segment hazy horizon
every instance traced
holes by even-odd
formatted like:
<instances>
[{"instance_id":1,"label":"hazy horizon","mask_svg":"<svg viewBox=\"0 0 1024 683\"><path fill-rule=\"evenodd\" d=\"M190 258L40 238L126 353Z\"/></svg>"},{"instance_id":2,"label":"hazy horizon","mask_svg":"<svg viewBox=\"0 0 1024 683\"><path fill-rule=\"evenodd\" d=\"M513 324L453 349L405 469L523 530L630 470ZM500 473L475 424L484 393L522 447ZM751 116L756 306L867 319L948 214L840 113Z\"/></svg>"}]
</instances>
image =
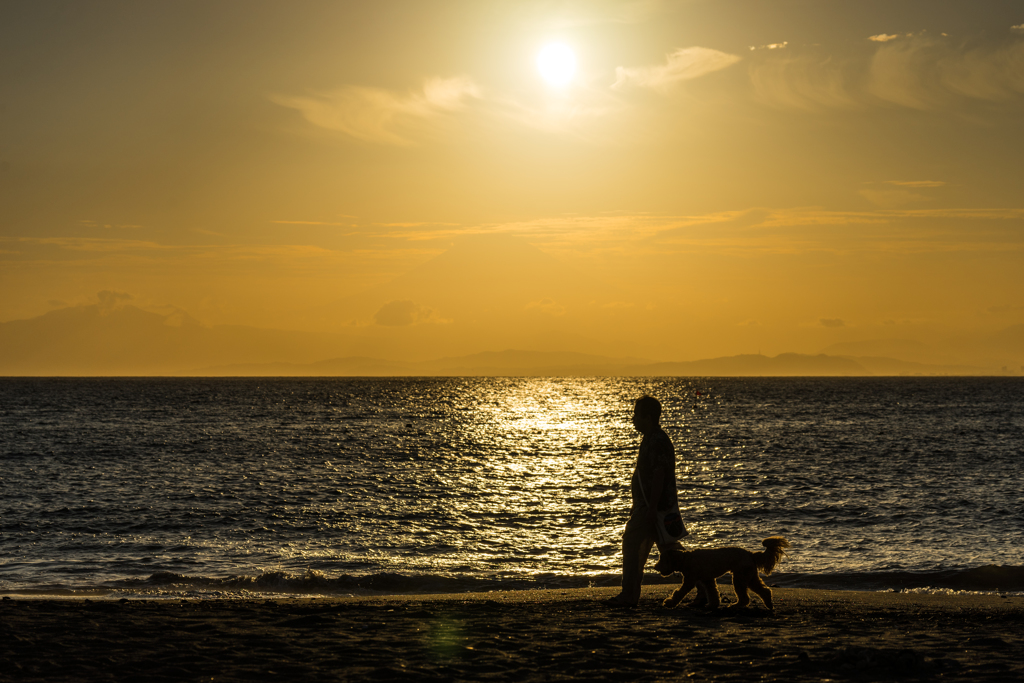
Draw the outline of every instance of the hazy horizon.
<instances>
[{"instance_id":1,"label":"hazy horizon","mask_svg":"<svg viewBox=\"0 0 1024 683\"><path fill-rule=\"evenodd\" d=\"M5 5L0 26L2 121L0 134L0 370L21 367L88 373L90 367L180 368L262 363L306 364L358 355L410 363L514 349L679 363L744 355L821 354L1019 372L1024 363L1024 170L1024 5L1006 0L972 5L951 0L854 3L752 0L333 2L312 0L299 6L220 0L204 4L42 3ZM571 59L552 65L537 57L554 44Z\"/></svg>"}]
</instances>

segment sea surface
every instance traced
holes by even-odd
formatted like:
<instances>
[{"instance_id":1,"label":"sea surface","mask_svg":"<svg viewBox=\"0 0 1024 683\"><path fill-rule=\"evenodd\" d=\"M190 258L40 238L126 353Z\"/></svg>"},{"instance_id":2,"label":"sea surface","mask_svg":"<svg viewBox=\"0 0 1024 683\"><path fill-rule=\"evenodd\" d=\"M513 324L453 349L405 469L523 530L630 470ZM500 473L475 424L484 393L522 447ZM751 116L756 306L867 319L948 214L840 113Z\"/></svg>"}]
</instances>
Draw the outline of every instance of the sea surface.
<instances>
[{"instance_id":1,"label":"sea surface","mask_svg":"<svg viewBox=\"0 0 1024 683\"><path fill-rule=\"evenodd\" d=\"M663 425L675 443L681 507L690 530L687 547L737 545L757 550L764 537L783 534L793 545L770 584L874 590L1024 590L1024 380L1017 378L524 378L0 379L0 593L47 595L242 597L263 594L337 595L618 585L620 535L629 509L629 481L640 437L630 423L632 400L646 392L663 401Z\"/></svg>"}]
</instances>

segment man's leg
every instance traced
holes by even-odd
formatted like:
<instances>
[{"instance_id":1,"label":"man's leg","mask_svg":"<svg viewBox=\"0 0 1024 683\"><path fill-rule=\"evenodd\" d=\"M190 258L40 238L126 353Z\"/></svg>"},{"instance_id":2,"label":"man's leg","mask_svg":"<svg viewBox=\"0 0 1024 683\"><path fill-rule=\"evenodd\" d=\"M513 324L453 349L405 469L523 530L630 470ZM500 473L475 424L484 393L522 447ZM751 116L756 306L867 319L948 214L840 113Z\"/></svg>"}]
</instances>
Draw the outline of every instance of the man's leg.
<instances>
[{"instance_id":1,"label":"man's leg","mask_svg":"<svg viewBox=\"0 0 1024 683\"><path fill-rule=\"evenodd\" d=\"M654 530L649 528L645 523L631 518L627 523L623 534L622 547L623 563L621 601L633 605L639 601L645 565L651 550L655 542Z\"/></svg>"}]
</instances>

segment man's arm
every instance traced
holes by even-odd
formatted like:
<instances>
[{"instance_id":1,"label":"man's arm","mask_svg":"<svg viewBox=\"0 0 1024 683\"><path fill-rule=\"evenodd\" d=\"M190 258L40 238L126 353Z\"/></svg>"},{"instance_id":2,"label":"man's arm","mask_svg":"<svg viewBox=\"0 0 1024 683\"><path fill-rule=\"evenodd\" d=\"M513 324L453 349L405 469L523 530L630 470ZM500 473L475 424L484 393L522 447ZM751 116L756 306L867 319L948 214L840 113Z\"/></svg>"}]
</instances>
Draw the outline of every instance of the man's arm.
<instances>
[{"instance_id":1,"label":"man's arm","mask_svg":"<svg viewBox=\"0 0 1024 683\"><path fill-rule=\"evenodd\" d=\"M663 432L655 436L650 445L651 450L649 454L650 458L647 463L647 476L644 482L648 505L648 518L652 525L656 523L657 519L656 514L659 508L668 477L668 469L673 467L674 460L672 443Z\"/></svg>"},{"instance_id":2,"label":"man's arm","mask_svg":"<svg viewBox=\"0 0 1024 683\"><path fill-rule=\"evenodd\" d=\"M660 467L654 467L646 485L650 488L645 487L645 492L647 496L648 518L649 523L653 526L657 523L657 509L660 502L662 491L664 487L665 476Z\"/></svg>"}]
</instances>

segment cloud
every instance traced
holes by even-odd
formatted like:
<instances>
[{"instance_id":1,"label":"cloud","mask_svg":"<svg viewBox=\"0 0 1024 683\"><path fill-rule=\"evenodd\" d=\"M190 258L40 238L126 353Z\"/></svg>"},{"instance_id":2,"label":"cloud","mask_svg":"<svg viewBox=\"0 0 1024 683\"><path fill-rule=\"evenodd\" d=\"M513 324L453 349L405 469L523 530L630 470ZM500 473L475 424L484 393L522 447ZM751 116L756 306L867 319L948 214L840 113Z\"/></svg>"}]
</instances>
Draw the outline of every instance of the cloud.
<instances>
[{"instance_id":1,"label":"cloud","mask_svg":"<svg viewBox=\"0 0 1024 683\"><path fill-rule=\"evenodd\" d=\"M144 227L142 224L119 224L109 223L88 219L82 219L77 222L83 226L88 228L123 229L139 229Z\"/></svg>"},{"instance_id":2,"label":"cloud","mask_svg":"<svg viewBox=\"0 0 1024 683\"><path fill-rule=\"evenodd\" d=\"M542 104L521 101L509 96L493 97L488 101L487 113L497 120L551 133L567 134L579 140L603 145L613 141L621 141L621 130L610 135L606 125L611 121L621 120L620 116L629 111L629 107L609 90L601 88L581 88L573 94L572 98L548 101Z\"/></svg>"},{"instance_id":3,"label":"cloud","mask_svg":"<svg viewBox=\"0 0 1024 683\"><path fill-rule=\"evenodd\" d=\"M946 40L938 40L920 36L910 40L880 46L871 61L867 91L873 96L888 103L911 108L924 110L950 106L961 98L992 101L1005 101L1024 95L1024 43L1018 42L1010 45L969 47L955 45Z\"/></svg>"},{"instance_id":4,"label":"cloud","mask_svg":"<svg viewBox=\"0 0 1024 683\"><path fill-rule=\"evenodd\" d=\"M1011 30L1024 31L1024 24L1019 24L1021 25L1015 25L1011 26Z\"/></svg>"},{"instance_id":5,"label":"cloud","mask_svg":"<svg viewBox=\"0 0 1024 683\"><path fill-rule=\"evenodd\" d=\"M465 108L467 100L481 97L480 90L470 78L460 77L427 79L421 90L402 95L385 89L357 86L347 86L332 92L309 97L274 95L269 99L280 105L300 111L307 121L321 128L340 132L365 142L398 145L411 145L410 134L430 121Z\"/></svg>"},{"instance_id":6,"label":"cloud","mask_svg":"<svg viewBox=\"0 0 1024 683\"><path fill-rule=\"evenodd\" d=\"M881 45L873 57L868 71L867 93L884 102L908 108L923 110L938 108L948 102L948 94L939 86L935 66L943 60L947 45L927 38Z\"/></svg>"},{"instance_id":7,"label":"cloud","mask_svg":"<svg viewBox=\"0 0 1024 683\"><path fill-rule=\"evenodd\" d=\"M818 320L822 327L833 328L845 327L846 325L845 321L841 319L836 318L830 319L823 318Z\"/></svg>"},{"instance_id":8,"label":"cloud","mask_svg":"<svg viewBox=\"0 0 1024 683\"><path fill-rule=\"evenodd\" d=\"M676 216L633 214L552 217L473 228L479 230L520 236L548 253L568 260L581 259L599 268L614 270L625 254L643 254L659 258L667 254L724 255L731 257L757 257L778 254L877 254L880 250L892 254L910 254L972 252L1004 256L1024 253L1024 209L1003 209L909 208L889 198L893 206L855 211L829 211L817 207L765 208ZM889 191L907 191L893 187Z\"/></svg>"},{"instance_id":9,"label":"cloud","mask_svg":"<svg viewBox=\"0 0 1024 683\"><path fill-rule=\"evenodd\" d=\"M762 49L773 50L784 49L789 45L788 41L784 41L781 43L775 43L758 46L751 46L748 48L752 51Z\"/></svg>"},{"instance_id":10,"label":"cloud","mask_svg":"<svg viewBox=\"0 0 1024 683\"><path fill-rule=\"evenodd\" d=\"M550 298L546 298L539 301L531 302L526 305L526 310L536 311L554 317L564 316L567 308Z\"/></svg>"},{"instance_id":11,"label":"cloud","mask_svg":"<svg viewBox=\"0 0 1024 683\"><path fill-rule=\"evenodd\" d=\"M570 0L556 4L559 10L554 19L549 20L550 25L556 28L606 24L634 24L646 22L656 16L664 13L673 6L669 0ZM542 5L544 14L551 13L551 7L546 3ZM527 2L522 5L528 6Z\"/></svg>"},{"instance_id":12,"label":"cloud","mask_svg":"<svg viewBox=\"0 0 1024 683\"><path fill-rule=\"evenodd\" d=\"M274 220L270 222L274 224L295 225L329 226L355 227L355 224L349 223L315 221L293 220Z\"/></svg>"},{"instance_id":13,"label":"cloud","mask_svg":"<svg viewBox=\"0 0 1024 683\"><path fill-rule=\"evenodd\" d=\"M812 111L827 109L849 109L862 107L855 94L855 76L848 64L814 52L790 52L785 53L769 52L752 61L749 68L749 75L756 99L763 103L776 108Z\"/></svg>"},{"instance_id":14,"label":"cloud","mask_svg":"<svg viewBox=\"0 0 1024 683\"><path fill-rule=\"evenodd\" d=\"M921 181L885 181L888 184L905 187L924 188L930 188L945 186L947 183L943 181L937 181L923 180Z\"/></svg>"},{"instance_id":15,"label":"cloud","mask_svg":"<svg viewBox=\"0 0 1024 683\"><path fill-rule=\"evenodd\" d=\"M754 208L741 211L722 212L709 216L703 224L699 223L689 222L677 226L663 228L651 237L655 240L661 240L684 234L691 233L695 226L708 227L718 232L757 227L772 216L771 212L762 208Z\"/></svg>"},{"instance_id":16,"label":"cloud","mask_svg":"<svg viewBox=\"0 0 1024 683\"><path fill-rule=\"evenodd\" d=\"M868 40L875 42L887 42L901 37L897 34L880 34L869 36Z\"/></svg>"},{"instance_id":17,"label":"cloud","mask_svg":"<svg viewBox=\"0 0 1024 683\"><path fill-rule=\"evenodd\" d=\"M901 189L883 189L868 188L860 190L860 194L871 203L884 208L894 208L916 203L931 201L932 197L910 190L929 189L945 186L945 181L922 180L918 181L902 181L891 180L883 182Z\"/></svg>"},{"instance_id":18,"label":"cloud","mask_svg":"<svg viewBox=\"0 0 1024 683\"><path fill-rule=\"evenodd\" d=\"M758 101L773 107L811 111L889 106L921 110L955 109L972 101L1005 102L1021 99L1024 94L1024 40L998 44L957 43L948 38L917 34L899 40L875 41L858 53L841 60L812 45L783 51L757 51L751 58L749 68L751 83Z\"/></svg>"},{"instance_id":19,"label":"cloud","mask_svg":"<svg viewBox=\"0 0 1024 683\"><path fill-rule=\"evenodd\" d=\"M49 247L64 251L108 253L113 252L131 252L140 253L149 251L156 252L171 249L170 247L149 241L119 239L67 237L17 237L12 240L22 244L35 247Z\"/></svg>"},{"instance_id":20,"label":"cloud","mask_svg":"<svg viewBox=\"0 0 1024 683\"><path fill-rule=\"evenodd\" d=\"M957 54L945 56L938 65L938 76L943 88L955 95L968 98L997 102L1017 99L1024 94L1024 42L1019 41L1013 44L996 48L977 48Z\"/></svg>"},{"instance_id":21,"label":"cloud","mask_svg":"<svg viewBox=\"0 0 1024 683\"><path fill-rule=\"evenodd\" d=\"M133 299L132 295L122 292L108 290L98 291L97 298L100 310L106 312L114 310L123 306L129 301Z\"/></svg>"},{"instance_id":22,"label":"cloud","mask_svg":"<svg viewBox=\"0 0 1024 683\"><path fill-rule=\"evenodd\" d=\"M616 67L616 81L611 88L620 89L632 86L662 91L670 89L681 82L693 79L726 68L742 59L738 56L703 47L679 48L667 55L666 64L640 67Z\"/></svg>"},{"instance_id":23,"label":"cloud","mask_svg":"<svg viewBox=\"0 0 1024 683\"><path fill-rule=\"evenodd\" d=\"M930 200L930 198L926 196L905 190L892 190L884 189L880 190L872 189L862 189L859 193L871 203L884 208L892 208Z\"/></svg>"},{"instance_id":24,"label":"cloud","mask_svg":"<svg viewBox=\"0 0 1024 683\"><path fill-rule=\"evenodd\" d=\"M374 315L374 321L377 325L389 327L403 327L421 324L451 322L441 319L432 309L422 306L411 300L393 300L383 305Z\"/></svg>"}]
</instances>

